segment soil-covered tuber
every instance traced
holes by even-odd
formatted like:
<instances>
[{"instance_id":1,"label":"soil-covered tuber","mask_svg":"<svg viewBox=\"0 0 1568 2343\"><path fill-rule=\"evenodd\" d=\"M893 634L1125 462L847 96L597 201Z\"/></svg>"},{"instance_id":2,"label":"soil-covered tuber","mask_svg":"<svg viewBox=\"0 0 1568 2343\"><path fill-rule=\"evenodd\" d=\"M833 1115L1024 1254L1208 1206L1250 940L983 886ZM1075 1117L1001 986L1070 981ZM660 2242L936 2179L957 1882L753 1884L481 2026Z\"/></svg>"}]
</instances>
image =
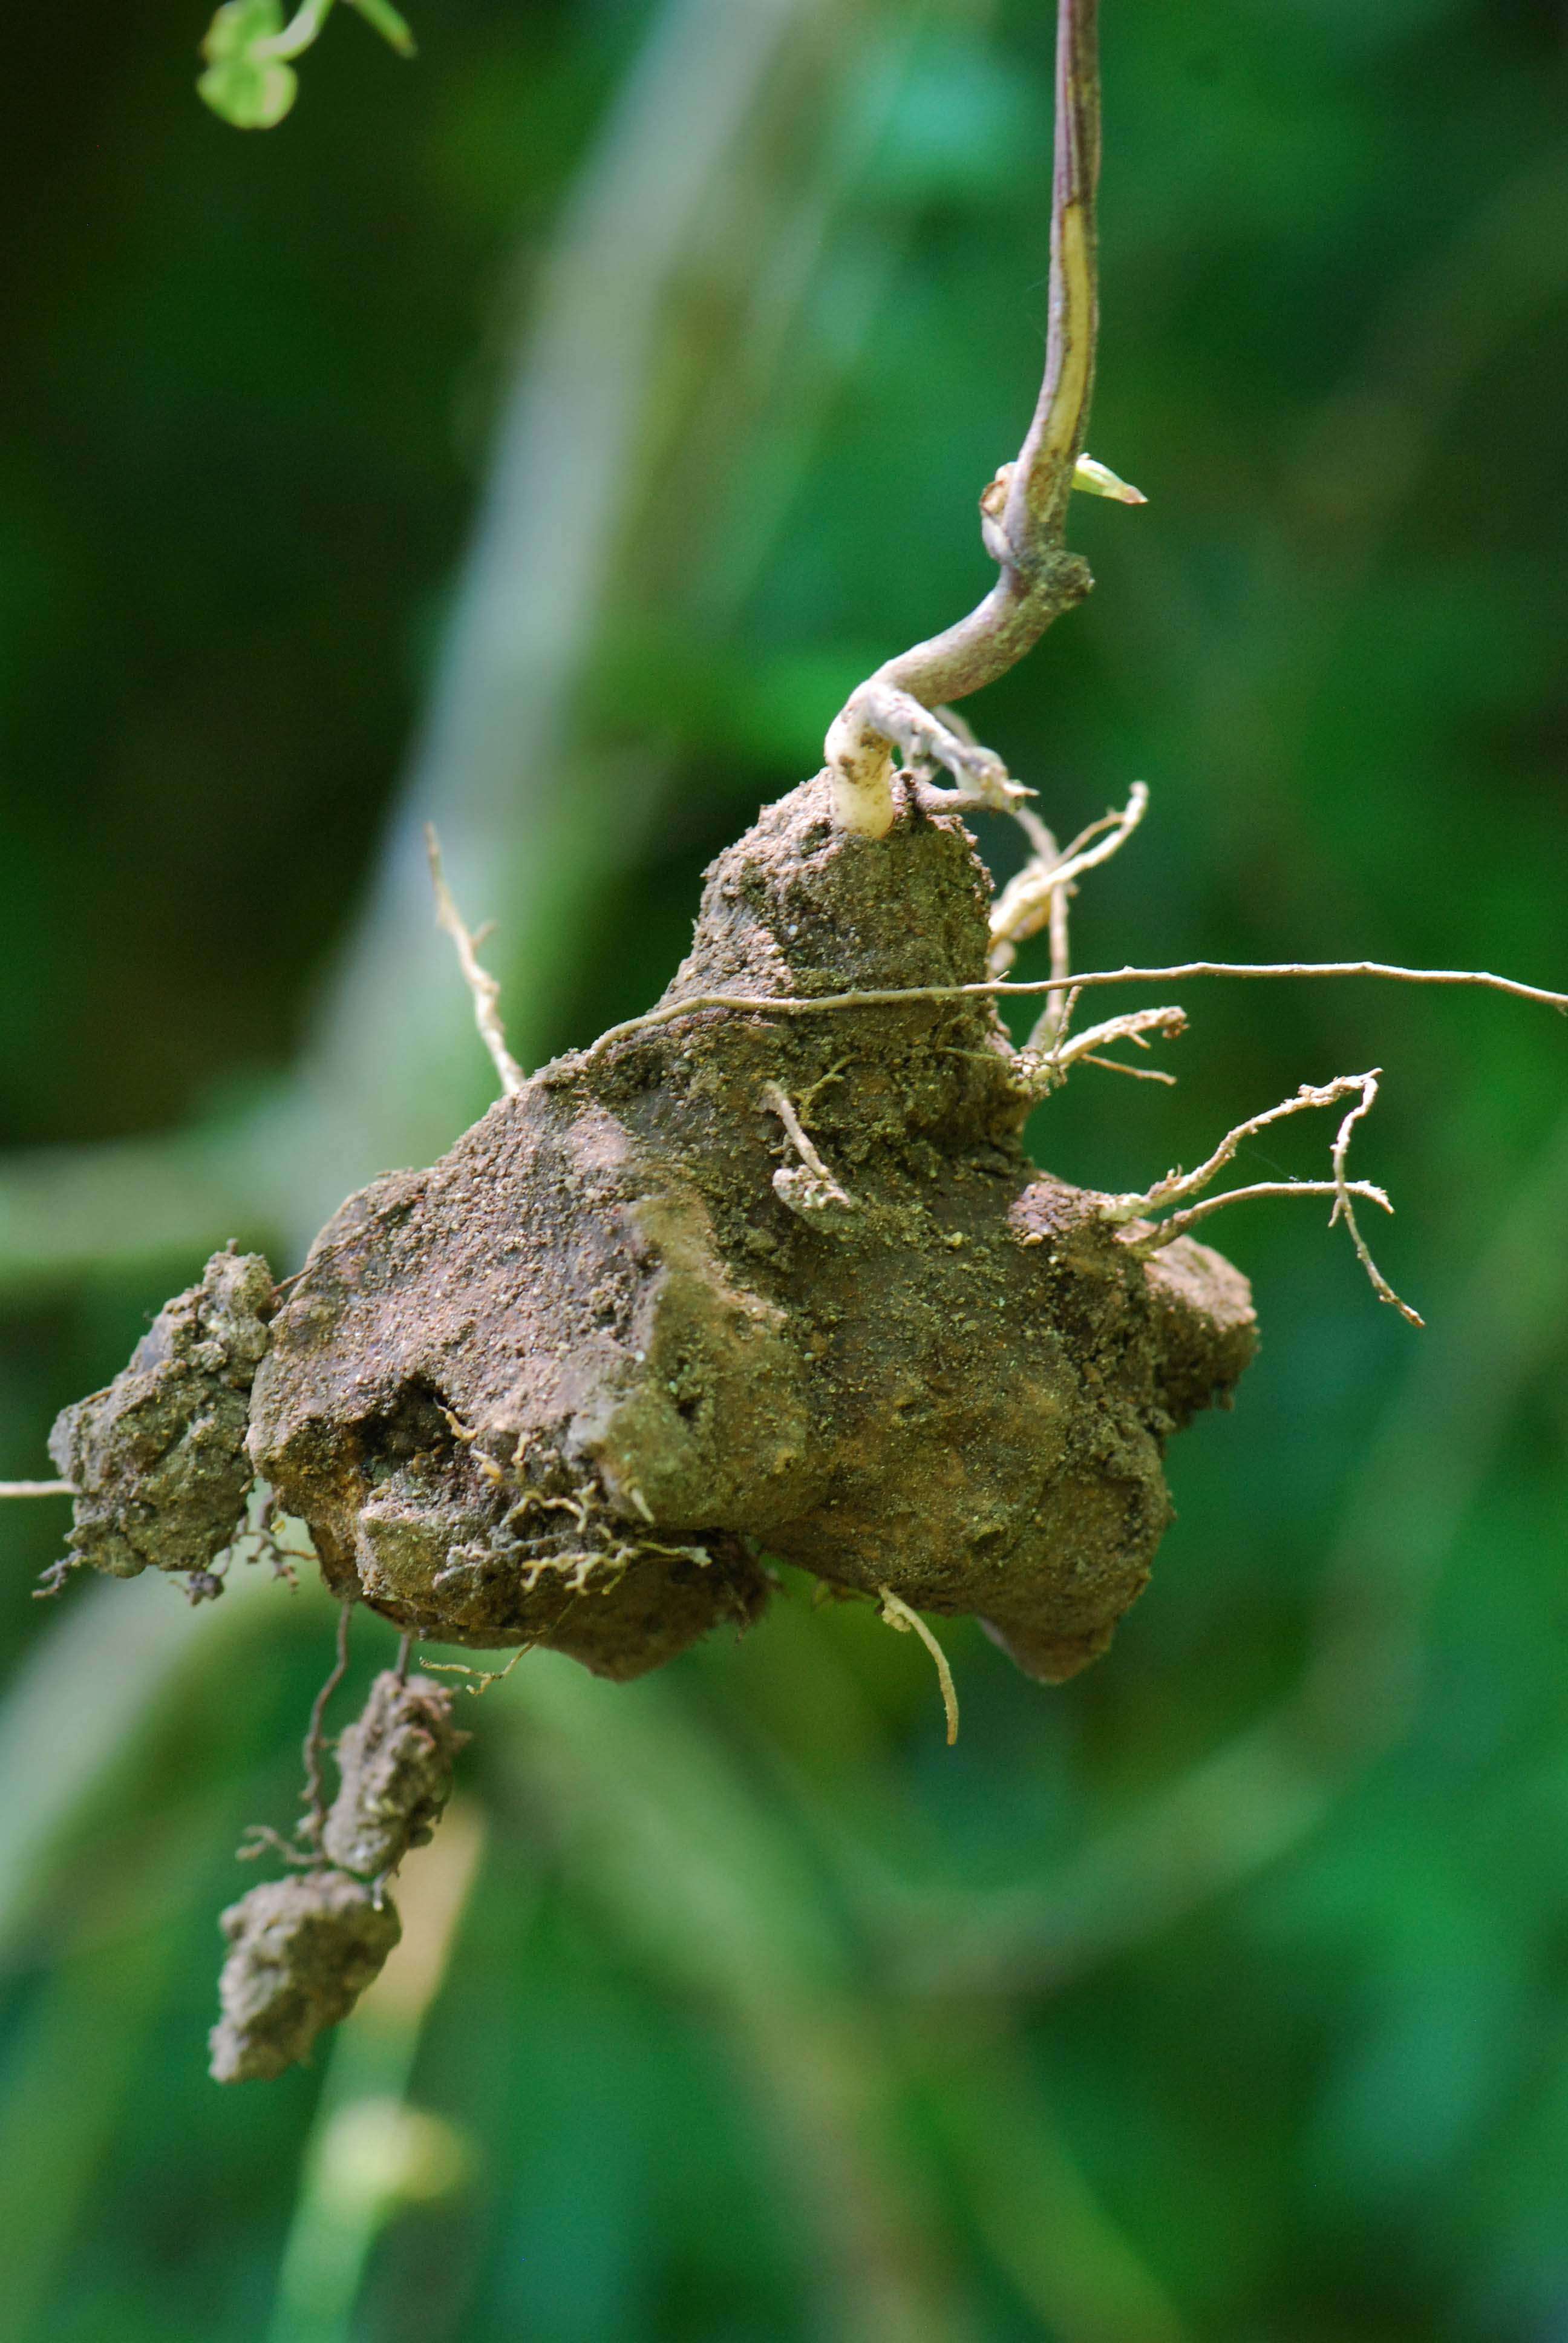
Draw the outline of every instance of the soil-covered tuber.
<instances>
[{"instance_id":1,"label":"soil-covered tuber","mask_svg":"<svg viewBox=\"0 0 1568 2343\"><path fill-rule=\"evenodd\" d=\"M792 1016L699 1011L556 1062L502 1101L430 1171L387 1176L343 1207L276 1319L253 1397L252 1455L287 1508L308 1522L330 1584L422 1635L478 1646L542 1643L620 1679L658 1665L726 1617L745 1624L766 1599L763 1554L796 1562L843 1591L890 1588L920 1610L979 1614L1025 1670L1055 1681L1093 1659L1143 1584L1171 1510L1160 1458L1168 1434L1232 1388L1255 1344L1247 1283L1217 1254L1185 1239L1140 1261L1088 1193L1036 1172L1020 1147L1030 1092L990 1001L970 996ZM710 869L692 950L667 995L802 996L975 981L986 972L988 884L966 828L906 779L893 830L876 841L836 826L824 776L779 802Z\"/></svg>"}]
</instances>

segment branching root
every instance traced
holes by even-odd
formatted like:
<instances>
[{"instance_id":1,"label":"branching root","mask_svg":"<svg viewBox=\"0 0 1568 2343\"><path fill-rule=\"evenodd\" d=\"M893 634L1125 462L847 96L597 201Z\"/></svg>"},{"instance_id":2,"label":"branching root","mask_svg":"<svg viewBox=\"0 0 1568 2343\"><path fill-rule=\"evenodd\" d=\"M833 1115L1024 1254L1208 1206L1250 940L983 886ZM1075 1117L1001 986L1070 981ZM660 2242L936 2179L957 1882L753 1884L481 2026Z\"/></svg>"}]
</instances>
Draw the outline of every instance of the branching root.
<instances>
[{"instance_id":1,"label":"branching root","mask_svg":"<svg viewBox=\"0 0 1568 2343\"><path fill-rule=\"evenodd\" d=\"M1379 1068L1361 1078L1362 1094L1357 1104L1346 1114L1337 1133L1332 1155L1336 1199L1329 1225L1342 1218L1368 1277L1380 1299L1396 1309L1406 1321L1418 1328L1425 1323L1422 1317L1395 1292L1373 1262L1359 1227L1351 1201L1352 1194L1368 1194L1392 1213L1392 1207L1382 1192L1345 1179L1345 1160L1354 1125L1368 1114L1378 1095Z\"/></svg>"},{"instance_id":2,"label":"branching root","mask_svg":"<svg viewBox=\"0 0 1568 2343\"><path fill-rule=\"evenodd\" d=\"M771 1185L779 1201L800 1217L831 1226L859 1210L856 1201L837 1181L811 1141L788 1095L777 1084L768 1084L762 1091L762 1102L782 1123L788 1138L801 1161L799 1166L781 1166L773 1172Z\"/></svg>"},{"instance_id":3,"label":"branching root","mask_svg":"<svg viewBox=\"0 0 1568 2343\"><path fill-rule=\"evenodd\" d=\"M1151 1034L1171 1040L1186 1032L1189 1021L1185 1010L1175 1004L1133 1011L1101 1022L1070 1039L1066 1031L1070 1020L1070 1000L1055 1039L1044 1049L1030 1045L1017 1053L1016 1062L1020 1076L1031 1092L1042 1097L1062 1083L1075 1063L1091 1063L1121 1072L1171 1084L1176 1078L1167 1073L1104 1058L1100 1052L1116 1041L1126 1041L1147 1051Z\"/></svg>"},{"instance_id":4,"label":"branching root","mask_svg":"<svg viewBox=\"0 0 1568 2343\"><path fill-rule=\"evenodd\" d=\"M1369 1182L1347 1179L1346 1158L1353 1126L1368 1113L1377 1096L1379 1069L1366 1073L1345 1076L1322 1086L1302 1085L1294 1098L1251 1118L1227 1133L1210 1158L1191 1173L1174 1170L1142 1193L1107 1197L1101 1207L1101 1217L1115 1223L1136 1222L1172 1205L1182 1206L1151 1230L1131 1233L1124 1241L1137 1256L1146 1257L1191 1230L1200 1221L1235 1202L1265 1196L1325 1194L1334 1199L1330 1225L1343 1218L1358 1256L1379 1298L1394 1307L1412 1325L1422 1326L1423 1319L1394 1292L1372 1260L1355 1216L1352 1197L1368 1200L1392 1214L1393 1207L1384 1190ZM1332 1151L1332 1177L1326 1181L1279 1181L1257 1182L1194 1202L1246 1141L1273 1124L1303 1111L1328 1107L1352 1095L1358 1101L1342 1121Z\"/></svg>"},{"instance_id":5,"label":"branching root","mask_svg":"<svg viewBox=\"0 0 1568 2343\"><path fill-rule=\"evenodd\" d=\"M421 1664L430 1674L450 1674L465 1679L460 1688L471 1696L480 1697L495 1684L505 1681L527 1653L535 1647L530 1644L523 1644L517 1648L501 1669L487 1671L475 1669L463 1663L437 1663L427 1660Z\"/></svg>"},{"instance_id":6,"label":"branching root","mask_svg":"<svg viewBox=\"0 0 1568 2343\"><path fill-rule=\"evenodd\" d=\"M1109 813L1089 826L1063 850L1059 850L1050 832L1025 807L1015 814L1031 841L1031 857L998 896L991 913L991 970L1000 976L1013 963L1018 945L1052 923L1053 977L1067 976L1065 907L1081 876L1111 860L1142 821L1149 804L1149 789L1141 781L1134 784L1121 813Z\"/></svg>"}]
</instances>

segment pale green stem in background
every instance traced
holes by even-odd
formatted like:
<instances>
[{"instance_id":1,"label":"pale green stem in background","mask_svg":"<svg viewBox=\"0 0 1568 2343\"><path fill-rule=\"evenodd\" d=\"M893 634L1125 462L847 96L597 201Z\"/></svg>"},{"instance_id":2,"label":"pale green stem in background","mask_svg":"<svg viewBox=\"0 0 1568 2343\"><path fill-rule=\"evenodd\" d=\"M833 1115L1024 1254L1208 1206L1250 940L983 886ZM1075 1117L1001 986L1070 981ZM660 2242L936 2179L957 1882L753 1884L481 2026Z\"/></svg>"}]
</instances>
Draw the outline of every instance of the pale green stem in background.
<instances>
[{"instance_id":1,"label":"pale green stem in background","mask_svg":"<svg viewBox=\"0 0 1568 2343\"><path fill-rule=\"evenodd\" d=\"M333 5L333 0L303 0L303 4L283 30L269 39L255 43L254 55L291 61L305 52L318 37Z\"/></svg>"},{"instance_id":2,"label":"pale green stem in background","mask_svg":"<svg viewBox=\"0 0 1568 2343\"><path fill-rule=\"evenodd\" d=\"M50 1626L10 1679L0 1704L0 1778L8 1786L0 1805L0 1953L15 1941L35 1910L56 1849L89 1801L134 1759L137 1735L149 1727L162 1702L175 1699L184 1667L199 1640L202 1670L221 1666L224 1645L266 1629L272 1582L262 1570L235 1570L219 1605L193 1607L161 1574L149 1572L135 1582L73 1583Z\"/></svg>"},{"instance_id":3,"label":"pale green stem in background","mask_svg":"<svg viewBox=\"0 0 1568 2343\"><path fill-rule=\"evenodd\" d=\"M304 2159L302 2180L280 2271L267 2343L349 2343L363 2274L377 2237L401 2208L448 2196L473 2176L475 2157L465 2136L446 2119L410 2105L407 2094L427 2016L437 1996L483 1850L484 1827L477 1809L459 1800L448 1807L435 1840L409 1855L392 1887L404 1933L380 1976L329 2042L327 2071Z\"/></svg>"},{"instance_id":4,"label":"pale green stem in background","mask_svg":"<svg viewBox=\"0 0 1568 2343\"><path fill-rule=\"evenodd\" d=\"M112 1853L70 1881L64 1909L77 1914L38 1999L0 2059L0 2170L6 2177L5 2265L0 2333L33 2343L77 2240L92 2226L92 2192L115 2142L133 2117L136 2066L182 1940L180 1916L198 1894L226 1785L221 1780L121 1858ZM162 1576L76 1588L6 1687L0 1717L0 1960L25 1963L67 1845L119 1781L134 1777L141 1745L166 1708L179 1705L198 1644L203 1677L232 1662L233 1650L272 1628L279 1593L262 1573L235 1574L222 1605L196 1610ZM330 1616L319 1589L295 1598Z\"/></svg>"},{"instance_id":5,"label":"pale green stem in background","mask_svg":"<svg viewBox=\"0 0 1568 2343\"><path fill-rule=\"evenodd\" d=\"M211 1824L204 1811L199 1833L189 1826L159 1847L153 1876L137 1881L136 1890L163 1891L163 1909L136 1914L116 1927L116 1902L126 1899L123 1881L94 1897L92 1915L65 1938L51 1973L0 2059L0 2169L5 2180L5 2258L0 2330L10 2343L45 2343L45 2318L75 2243L92 2226L92 2194L97 2177L136 2115L133 2088L145 2038L181 1939L170 1914L180 1903L180 1873L199 1877L200 1839ZM39 1773L36 1743L30 1753L35 1776ZM21 1785L8 1775L7 1798Z\"/></svg>"},{"instance_id":6,"label":"pale green stem in background","mask_svg":"<svg viewBox=\"0 0 1568 2343\"><path fill-rule=\"evenodd\" d=\"M319 36L335 0L303 0L303 4L282 31L271 38L256 43L253 55L288 61L303 54ZM417 47L409 26L387 0L347 0L347 4L403 56L413 56Z\"/></svg>"},{"instance_id":7,"label":"pale green stem in background","mask_svg":"<svg viewBox=\"0 0 1568 2343\"><path fill-rule=\"evenodd\" d=\"M1038 2094L1029 2087L1024 2046L991 2031L981 2034L945 2016L941 2027L927 2026L916 2047L935 2086L929 2100L964 2203L993 2260L1036 2315L1052 2343L1187 2343L1190 2332L1170 2294L1140 2258L1094 2194Z\"/></svg>"}]
</instances>

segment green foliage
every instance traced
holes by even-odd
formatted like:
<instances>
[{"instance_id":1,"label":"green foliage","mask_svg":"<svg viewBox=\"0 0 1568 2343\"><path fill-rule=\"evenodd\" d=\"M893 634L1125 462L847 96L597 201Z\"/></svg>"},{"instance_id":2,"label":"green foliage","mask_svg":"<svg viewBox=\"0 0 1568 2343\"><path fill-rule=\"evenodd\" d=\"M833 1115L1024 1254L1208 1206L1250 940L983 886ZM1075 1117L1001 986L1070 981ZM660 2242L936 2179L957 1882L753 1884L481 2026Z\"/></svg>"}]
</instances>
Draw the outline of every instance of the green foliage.
<instances>
[{"instance_id":1,"label":"green foliage","mask_svg":"<svg viewBox=\"0 0 1568 2343\"><path fill-rule=\"evenodd\" d=\"M215 113L238 128L264 128L275 126L290 110L297 92L297 76L275 46L284 27L280 0L223 0L204 39L203 54L208 65L197 83L198 94Z\"/></svg>"},{"instance_id":2,"label":"green foliage","mask_svg":"<svg viewBox=\"0 0 1568 2343\"><path fill-rule=\"evenodd\" d=\"M207 67L196 83L198 93L212 111L236 128L272 128L289 113L297 94L297 77L289 61L316 42L334 0L305 0L286 26L279 0L223 0L201 45ZM349 4L401 55L412 55L415 45L408 26L388 0L349 0Z\"/></svg>"},{"instance_id":3,"label":"green foliage","mask_svg":"<svg viewBox=\"0 0 1568 2343\"><path fill-rule=\"evenodd\" d=\"M416 44L410 28L399 13L387 0L349 0L349 5L400 55L410 57L416 54Z\"/></svg>"}]
</instances>

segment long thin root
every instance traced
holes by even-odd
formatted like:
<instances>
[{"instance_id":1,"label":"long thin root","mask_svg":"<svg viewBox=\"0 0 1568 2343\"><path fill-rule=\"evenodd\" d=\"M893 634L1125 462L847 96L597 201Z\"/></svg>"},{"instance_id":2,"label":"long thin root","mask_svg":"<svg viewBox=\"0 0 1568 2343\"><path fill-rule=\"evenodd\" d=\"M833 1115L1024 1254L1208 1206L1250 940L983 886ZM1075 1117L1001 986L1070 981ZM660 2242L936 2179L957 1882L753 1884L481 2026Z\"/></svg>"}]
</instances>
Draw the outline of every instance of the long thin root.
<instances>
[{"instance_id":1,"label":"long thin root","mask_svg":"<svg viewBox=\"0 0 1568 2343\"><path fill-rule=\"evenodd\" d=\"M470 931L462 919L445 877L440 847L434 824L426 824L426 840L438 925L452 938L473 1004L476 1025L495 1066L504 1093L511 1094L520 1091L527 1077L508 1050L499 1013L500 984L479 963L476 950L487 930Z\"/></svg>"}]
</instances>

